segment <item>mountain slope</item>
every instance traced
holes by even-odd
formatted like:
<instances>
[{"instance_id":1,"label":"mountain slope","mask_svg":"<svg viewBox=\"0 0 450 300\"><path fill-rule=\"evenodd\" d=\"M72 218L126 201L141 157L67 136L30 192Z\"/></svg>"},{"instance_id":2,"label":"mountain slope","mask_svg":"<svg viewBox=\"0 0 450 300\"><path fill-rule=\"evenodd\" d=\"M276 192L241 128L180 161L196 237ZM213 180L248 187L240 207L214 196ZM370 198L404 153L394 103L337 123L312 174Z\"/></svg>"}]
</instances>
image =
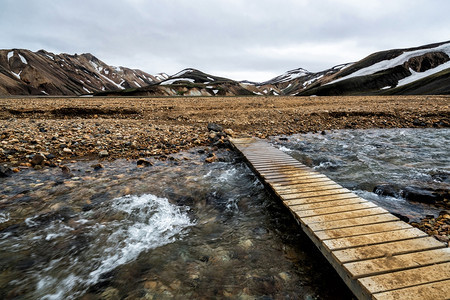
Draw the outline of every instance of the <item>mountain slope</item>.
<instances>
[{"instance_id":1,"label":"mountain slope","mask_svg":"<svg viewBox=\"0 0 450 300\"><path fill-rule=\"evenodd\" d=\"M397 49L379 52L372 54L367 57L332 75L296 94L298 95L375 95L382 94L386 95L403 94L450 94L450 86L448 82L450 66L450 42L444 42L442 43L433 44L407 49Z\"/></svg>"},{"instance_id":2,"label":"mountain slope","mask_svg":"<svg viewBox=\"0 0 450 300\"><path fill-rule=\"evenodd\" d=\"M20 49L12 49L10 50L0 50L0 95L78 95L87 94L104 90L117 90L148 85L166 78L163 74L158 75L158 78L142 71L121 67L114 67L106 64L90 54L73 55L63 54L58 55L42 50L36 52Z\"/></svg>"},{"instance_id":3,"label":"mountain slope","mask_svg":"<svg viewBox=\"0 0 450 300\"><path fill-rule=\"evenodd\" d=\"M196 69L188 68L190 69L185 69L173 75L162 81L145 87L129 89L121 91L103 92L98 93L95 95L104 96L190 96L226 96L249 95L256 95L260 90L252 85L247 85L230 79L207 74Z\"/></svg>"}]
</instances>

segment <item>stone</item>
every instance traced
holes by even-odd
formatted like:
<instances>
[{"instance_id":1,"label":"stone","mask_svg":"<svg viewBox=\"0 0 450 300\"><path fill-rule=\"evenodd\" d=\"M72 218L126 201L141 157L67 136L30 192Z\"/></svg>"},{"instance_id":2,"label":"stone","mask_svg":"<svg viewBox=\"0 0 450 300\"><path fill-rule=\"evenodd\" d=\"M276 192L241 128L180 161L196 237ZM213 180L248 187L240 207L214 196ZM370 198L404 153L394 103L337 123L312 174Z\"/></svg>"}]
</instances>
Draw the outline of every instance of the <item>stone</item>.
<instances>
[{"instance_id":1,"label":"stone","mask_svg":"<svg viewBox=\"0 0 450 300\"><path fill-rule=\"evenodd\" d=\"M95 164L91 165L92 168L96 171L97 171L104 168L104 166L102 164L98 163L99 164Z\"/></svg>"},{"instance_id":2,"label":"stone","mask_svg":"<svg viewBox=\"0 0 450 300\"><path fill-rule=\"evenodd\" d=\"M207 126L208 130L211 131L219 132L223 131L223 127L215 123L209 123Z\"/></svg>"},{"instance_id":3,"label":"stone","mask_svg":"<svg viewBox=\"0 0 450 300\"><path fill-rule=\"evenodd\" d=\"M35 154L32 159L31 162L31 163L33 166L40 165L42 164L45 158L43 155L39 154Z\"/></svg>"},{"instance_id":4,"label":"stone","mask_svg":"<svg viewBox=\"0 0 450 300\"><path fill-rule=\"evenodd\" d=\"M66 147L67 148L63 148L63 152L67 154L71 154L72 152L72 150Z\"/></svg>"},{"instance_id":5,"label":"stone","mask_svg":"<svg viewBox=\"0 0 450 300\"><path fill-rule=\"evenodd\" d=\"M100 295L100 299L105 300L119 300L120 298L119 294L119 290L116 289L111 287L109 287Z\"/></svg>"},{"instance_id":6,"label":"stone","mask_svg":"<svg viewBox=\"0 0 450 300\"><path fill-rule=\"evenodd\" d=\"M408 186L410 187L406 187L401 191L401 195L406 199L410 201L432 204L436 203L438 201L442 201L442 196L431 191L423 189L423 188L412 186Z\"/></svg>"},{"instance_id":7,"label":"stone","mask_svg":"<svg viewBox=\"0 0 450 300\"><path fill-rule=\"evenodd\" d=\"M4 178L9 176L13 172L9 167L1 166L0 167L0 178Z\"/></svg>"},{"instance_id":8,"label":"stone","mask_svg":"<svg viewBox=\"0 0 450 300\"><path fill-rule=\"evenodd\" d=\"M151 162L141 158L142 159L138 159L137 162L137 166L147 167L152 166L154 165Z\"/></svg>"},{"instance_id":9,"label":"stone","mask_svg":"<svg viewBox=\"0 0 450 300\"><path fill-rule=\"evenodd\" d=\"M398 197L399 193L397 188L393 185L389 184L382 184L375 186L373 190L373 193L383 196Z\"/></svg>"},{"instance_id":10,"label":"stone","mask_svg":"<svg viewBox=\"0 0 450 300\"><path fill-rule=\"evenodd\" d=\"M213 153L205 159L205 162L209 163L213 163L213 162L217 161L218 158L217 157L215 153Z\"/></svg>"},{"instance_id":11,"label":"stone","mask_svg":"<svg viewBox=\"0 0 450 300\"><path fill-rule=\"evenodd\" d=\"M98 157L102 157L101 158L109 156L109 152L107 150L104 150L100 151L98 155L100 156Z\"/></svg>"},{"instance_id":12,"label":"stone","mask_svg":"<svg viewBox=\"0 0 450 300\"><path fill-rule=\"evenodd\" d=\"M233 136L234 135L234 131L232 129L228 128L223 131L229 136Z\"/></svg>"}]
</instances>

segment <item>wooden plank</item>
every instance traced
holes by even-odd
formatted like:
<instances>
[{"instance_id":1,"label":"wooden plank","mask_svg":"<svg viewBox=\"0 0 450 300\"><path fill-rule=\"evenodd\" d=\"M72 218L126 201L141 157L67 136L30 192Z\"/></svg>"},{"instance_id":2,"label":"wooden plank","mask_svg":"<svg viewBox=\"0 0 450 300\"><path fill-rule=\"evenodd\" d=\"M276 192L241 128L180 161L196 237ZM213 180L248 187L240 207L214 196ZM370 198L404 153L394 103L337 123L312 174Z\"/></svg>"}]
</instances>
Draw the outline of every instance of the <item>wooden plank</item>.
<instances>
[{"instance_id":1,"label":"wooden plank","mask_svg":"<svg viewBox=\"0 0 450 300\"><path fill-rule=\"evenodd\" d=\"M382 257L387 257L407 253L442 248L446 246L432 237L426 237L387 243L348 249L333 251L333 256L342 263L346 263L355 261L364 260Z\"/></svg>"},{"instance_id":2,"label":"wooden plank","mask_svg":"<svg viewBox=\"0 0 450 300\"><path fill-rule=\"evenodd\" d=\"M345 188L339 188L337 189L331 189L316 191L311 192L291 193L286 194L286 193L280 194L282 195L284 200L301 199L305 198L318 197L331 195L352 193L351 191Z\"/></svg>"},{"instance_id":3,"label":"wooden plank","mask_svg":"<svg viewBox=\"0 0 450 300\"><path fill-rule=\"evenodd\" d=\"M326 176L321 174L316 174L318 175L308 175L292 177L284 178L271 179L265 178L268 182L269 183L284 183L289 182L287 183L291 184L304 181L304 180L318 178L325 178L329 180Z\"/></svg>"},{"instance_id":4,"label":"wooden plank","mask_svg":"<svg viewBox=\"0 0 450 300\"><path fill-rule=\"evenodd\" d=\"M276 189L278 192L289 191L293 191L304 192L312 190L326 189L331 188L342 188L342 186L333 182L327 181L323 182L315 182L311 183L307 182L302 184L291 185L287 186L277 186Z\"/></svg>"},{"instance_id":5,"label":"wooden plank","mask_svg":"<svg viewBox=\"0 0 450 300\"><path fill-rule=\"evenodd\" d=\"M300 175L312 175L310 174L317 175L317 174L324 175L317 172L306 169L302 170L303 169L298 169L294 170L290 170L286 171L280 170L260 171L258 172L265 177L269 178L282 177L280 176L286 177L290 177Z\"/></svg>"},{"instance_id":6,"label":"wooden plank","mask_svg":"<svg viewBox=\"0 0 450 300\"><path fill-rule=\"evenodd\" d=\"M450 248L441 248L425 251L405 254L379 258L349 263L343 265L352 278L358 278L376 275L396 271L414 268L439 263L450 262Z\"/></svg>"},{"instance_id":7,"label":"wooden plank","mask_svg":"<svg viewBox=\"0 0 450 300\"><path fill-rule=\"evenodd\" d=\"M378 207L373 208L367 208L353 211L345 212L340 212L331 214L327 214L318 216L306 217L301 218L305 224L309 225L313 223L330 222L339 220L352 219L375 215L383 214L388 213L385 209Z\"/></svg>"},{"instance_id":8,"label":"wooden plank","mask_svg":"<svg viewBox=\"0 0 450 300\"><path fill-rule=\"evenodd\" d=\"M374 294L373 299L378 300L415 300L419 299L424 300L446 300L450 299L450 279L442 281L429 283L417 286L380 293Z\"/></svg>"},{"instance_id":9,"label":"wooden plank","mask_svg":"<svg viewBox=\"0 0 450 300\"><path fill-rule=\"evenodd\" d=\"M375 208L378 206L373 203L366 201L368 202L364 202L356 204L352 204L322 208L308 209L301 206L294 206L292 209L299 217L304 218L302 217L318 216L330 214L334 214L338 213L354 211L370 208Z\"/></svg>"},{"instance_id":10,"label":"wooden plank","mask_svg":"<svg viewBox=\"0 0 450 300\"><path fill-rule=\"evenodd\" d=\"M398 218L389 213L385 213L385 214L369 216L357 218L341 220L328 222L312 223L307 226L317 233L317 231L324 230L352 227L359 225L367 225L392 221L398 221Z\"/></svg>"},{"instance_id":11,"label":"wooden plank","mask_svg":"<svg viewBox=\"0 0 450 300\"><path fill-rule=\"evenodd\" d=\"M335 229L324 230L322 231L316 232L317 237L322 240L325 241L329 239L333 239L345 237L357 236L374 233L385 232L392 232L396 230L406 229L412 227L410 225L396 218L387 222L382 223L368 224L370 225L365 224L357 226Z\"/></svg>"},{"instance_id":12,"label":"wooden plank","mask_svg":"<svg viewBox=\"0 0 450 300\"><path fill-rule=\"evenodd\" d=\"M410 228L404 229L391 232L386 232L369 234L361 236L340 238L338 239L333 239L324 241L325 246L332 251L363 246L383 243L403 240L416 238L429 236L424 232L416 228L412 227Z\"/></svg>"},{"instance_id":13,"label":"wooden plank","mask_svg":"<svg viewBox=\"0 0 450 300\"><path fill-rule=\"evenodd\" d=\"M322 202L310 203L294 205L290 205L290 207L292 211L296 211L297 209L304 210L309 210L325 208L332 207L337 207L352 204L366 203L370 203L370 202L364 199L357 197L353 197L355 198L351 198L340 200L326 201Z\"/></svg>"},{"instance_id":14,"label":"wooden plank","mask_svg":"<svg viewBox=\"0 0 450 300\"><path fill-rule=\"evenodd\" d=\"M348 193L344 194L340 194L317 197L314 197L297 199L287 200L283 201L284 204L288 206L316 203L330 201L335 200L339 200L353 198L359 198L359 197L352 193Z\"/></svg>"},{"instance_id":15,"label":"wooden plank","mask_svg":"<svg viewBox=\"0 0 450 300\"><path fill-rule=\"evenodd\" d=\"M328 178L329 177L323 176L310 178L305 178L301 180L290 181L278 182L273 182L269 183L275 188L280 187L291 185L304 184L316 183L321 182L325 182L332 183L333 181Z\"/></svg>"},{"instance_id":16,"label":"wooden plank","mask_svg":"<svg viewBox=\"0 0 450 300\"><path fill-rule=\"evenodd\" d=\"M439 264L413 269L384 274L358 279L358 280L371 294L410 287L418 285L447 280L450 278L450 263L442 263ZM444 296L449 297L450 295L441 295Z\"/></svg>"}]
</instances>

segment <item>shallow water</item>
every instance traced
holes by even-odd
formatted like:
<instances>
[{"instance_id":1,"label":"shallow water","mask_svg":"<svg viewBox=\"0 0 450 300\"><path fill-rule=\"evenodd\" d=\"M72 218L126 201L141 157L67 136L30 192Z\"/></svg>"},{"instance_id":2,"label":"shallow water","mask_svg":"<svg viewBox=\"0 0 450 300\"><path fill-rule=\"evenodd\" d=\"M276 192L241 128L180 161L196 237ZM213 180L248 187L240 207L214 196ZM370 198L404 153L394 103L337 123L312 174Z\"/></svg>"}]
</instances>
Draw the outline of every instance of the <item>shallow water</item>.
<instances>
[{"instance_id":1,"label":"shallow water","mask_svg":"<svg viewBox=\"0 0 450 300\"><path fill-rule=\"evenodd\" d=\"M380 196L372 192L374 187L381 184L389 184L400 187L417 186L415 187L445 190L450 190L450 129L373 129L369 130L342 130L320 134L305 134L290 136L287 141L281 141L274 139L281 149L307 165L324 174L344 186L354 191L364 198L372 201L392 212L408 216L412 220L416 221L426 215L437 215L442 208L416 202L407 201L401 197Z\"/></svg>"},{"instance_id":2,"label":"shallow water","mask_svg":"<svg viewBox=\"0 0 450 300\"><path fill-rule=\"evenodd\" d=\"M0 299L144 299L185 298L204 299L218 298L265 299L351 299L352 295L326 261L305 236L295 221L279 202L271 197L252 173L232 152L220 152L223 162L203 164L205 156L193 151L174 156L176 161L155 162L155 166L137 169L135 161L121 160L105 163L103 169L95 172L91 165L97 162L80 162L68 164L74 176L66 176L58 168L39 171L27 170L0 181Z\"/></svg>"}]
</instances>

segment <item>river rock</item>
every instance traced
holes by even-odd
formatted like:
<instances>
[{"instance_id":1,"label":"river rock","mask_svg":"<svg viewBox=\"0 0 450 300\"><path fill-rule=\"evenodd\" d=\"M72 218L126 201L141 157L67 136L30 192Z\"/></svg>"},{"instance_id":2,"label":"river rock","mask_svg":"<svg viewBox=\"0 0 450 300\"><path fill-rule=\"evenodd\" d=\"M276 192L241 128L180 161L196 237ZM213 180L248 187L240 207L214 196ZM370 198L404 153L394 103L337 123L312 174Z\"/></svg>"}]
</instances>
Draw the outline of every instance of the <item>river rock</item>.
<instances>
[{"instance_id":1,"label":"river rock","mask_svg":"<svg viewBox=\"0 0 450 300\"><path fill-rule=\"evenodd\" d=\"M153 164L151 162L141 158L142 159L138 159L137 162L137 166L146 167L153 166Z\"/></svg>"},{"instance_id":2,"label":"river rock","mask_svg":"<svg viewBox=\"0 0 450 300\"><path fill-rule=\"evenodd\" d=\"M34 166L42 164L43 160L44 162L45 157L40 154L35 154L32 159L31 162L32 165Z\"/></svg>"},{"instance_id":3,"label":"river rock","mask_svg":"<svg viewBox=\"0 0 450 300\"><path fill-rule=\"evenodd\" d=\"M1 166L0 167L0 178L4 178L7 177L13 173L11 169L9 167Z\"/></svg>"},{"instance_id":4,"label":"river rock","mask_svg":"<svg viewBox=\"0 0 450 300\"><path fill-rule=\"evenodd\" d=\"M99 155L100 158L103 158L109 156L109 152L107 150L103 150L101 151L100 151L98 155Z\"/></svg>"},{"instance_id":5,"label":"river rock","mask_svg":"<svg viewBox=\"0 0 450 300\"><path fill-rule=\"evenodd\" d=\"M410 201L432 204L443 200L441 195L434 193L431 191L418 187L412 186L408 186L410 187L406 187L401 191L401 195L406 199Z\"/></svg>"},{"instance_id":6,"label":"river rock","mask_svg":"<svg viewBox=\"0 0 450 300\"><path fill-rule=\"evenodd\" d=\"M95 164L91 165L92 168L96 171L97 171L104 168L104 166L102 164L98 163L99 164Z\"/></svg>"},{"instance_id":7,"label":"river rock","mask_svg":"<svg viewBox=\"0 0 450 300\"><path fill-rule=\"evenodd\" d=\"M209 155L205 160L205 162L209 163L213 163L213 162L217 161L218 158L217 157L215 153L213 153Z\"/></svg>"},{"instance_id":8,"label":"river rock","mask_svg":"<svg viewBox=\"0 0 450 300\"><path fill-rule=\"evenodd\" d=\"M399 192L397 188L393 185L389 184L381 184L376 186L375 186L373 190L373 193L383 196L397 197L399 196Z\"/></svg>"},{"instance_id":9,"label":"river rock","mask_svg":"<svg viewBox=\"0 0 450 300\"><path fill-rule=\"evenodd\" d=\"M209 123L207 126L208 130L211 131L219 132L223 131L223 127L215 123Z\"/></svg>"},{"instance_id":10,"label":"river rock","mask_svg":"<svg viewBox=\"0 0 450 300\"><path fill-rule=\"evenodd\" d=\"M223 131L229 136L233 136L234 135L234 131L232 129L228 128Z\"/></svg>"}]
</instances>

